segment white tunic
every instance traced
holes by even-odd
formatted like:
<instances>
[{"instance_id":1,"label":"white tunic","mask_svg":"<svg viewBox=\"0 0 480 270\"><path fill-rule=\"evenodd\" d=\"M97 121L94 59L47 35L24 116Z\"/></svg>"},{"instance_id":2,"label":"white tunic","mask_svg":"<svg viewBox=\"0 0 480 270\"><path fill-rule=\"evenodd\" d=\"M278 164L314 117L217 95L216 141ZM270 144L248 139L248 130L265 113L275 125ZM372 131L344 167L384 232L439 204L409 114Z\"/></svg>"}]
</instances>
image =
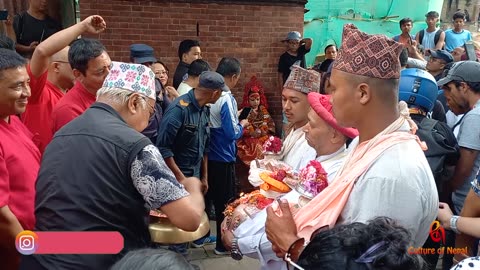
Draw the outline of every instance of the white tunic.
<instances>
[{"instance_id":1,"label":"white tunic","mask_svg":"<svg viewBox=\"0 0 480 270\"><path fill-rule=\"evenodd\" d=\"M246 256L259 259L263 269L267 270L268 269L286 269L286 263L280 258L278 258L272 250L272 245L268 240L265 233L266 210L264 209L252 218L245 221L234 231L234 235L238 238L238 245L241 252ZM338 150L332 154L319 157L315 159L320 162L327 173L327 178L329 183L334 179L337 172L341 166L346 156L347 151L344 145ZM294 190L292 190L281 198L293 203L297 202L300 194Z\"/></svg>"},{"instance_id":2,"label":"white tunic","mask_svg":"<svg viewBox=\"0 0 480 270\"><path fill-rule=\"evenodd\" d=\"M364 223L378 216L385 216L396 220L411 233L414 247L422 247L429 234L429 228L436 217L439 205L438 193L432 173L423 151L415 141L408 141L394 146L385 151L356 182L337 224L349 224L355 222L360 222ZM359 139L355 139L350 148L356 147ZM409 128L405 126L401 129Z\"/></svg>"},{"instance_id":3,"label":"white tunic","mask_svg":"<svg viewBox=\"0 0 480 270\"><path fill-rule=\"evenodd\" d=\"M298 170L306 166L308 162L316 158L316 150L309 146L307 141L302 127L295 130L292 130L284 140L284 148L288 147L289 152L283 153L283 161L289 165L295 170ZM293 144L293 146L289 147L290 144Z\"/></svg>"}]
</instances>

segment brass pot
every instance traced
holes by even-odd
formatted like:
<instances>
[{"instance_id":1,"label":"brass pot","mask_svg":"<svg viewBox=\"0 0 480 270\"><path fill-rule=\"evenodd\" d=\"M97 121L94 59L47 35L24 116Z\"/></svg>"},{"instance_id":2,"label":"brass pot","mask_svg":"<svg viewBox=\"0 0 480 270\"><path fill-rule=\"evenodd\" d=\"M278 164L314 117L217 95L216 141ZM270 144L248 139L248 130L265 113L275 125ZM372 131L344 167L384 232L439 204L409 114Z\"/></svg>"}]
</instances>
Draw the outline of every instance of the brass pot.
<instances>
[{"instance_id":1,"label":"brass pot","mask_svg":"<svg viewBox=\"0 0 480 270\"><path fill-rule=\"evenodd\" d=\"M167 244L177 244L184 243L192 241L199 239L207 234L210 229L209 221L208 217L206 213L204 213L199 227L196 231L192 232L188 232L178 228L171 223L167 217L155 217L151 216L151 222L149 226L149 229L152 241L156 243Z\"/></svg>"}]
</instances>

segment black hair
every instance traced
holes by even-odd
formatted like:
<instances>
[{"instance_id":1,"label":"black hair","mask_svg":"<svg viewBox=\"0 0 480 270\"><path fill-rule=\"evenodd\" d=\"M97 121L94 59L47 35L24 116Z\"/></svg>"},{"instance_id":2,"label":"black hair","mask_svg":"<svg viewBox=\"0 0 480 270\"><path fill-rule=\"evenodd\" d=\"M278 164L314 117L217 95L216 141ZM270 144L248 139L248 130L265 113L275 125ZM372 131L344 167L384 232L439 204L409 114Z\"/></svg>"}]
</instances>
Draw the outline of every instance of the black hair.
<instances>
[{"instance_id":1,"label":"black hair","mask_svg":"<svg viewBox=\"0 0 480 270\"><path fill-rule=\"evenodd\" d=\"M327 72L330 66L333 62L335 60L331 59L327 59L323 61L320 65L318 69L321 72Z\"/></svg>"},{"instance_id":2,"label":"black hair","mask_svg":"<svg viewBox=\"0 0 480 270\"><path fill-rule=\"evenodd\" d=\"M455 21L457 19L463 19L465 22L465 14L462 12L455 12L453 15L453 20Z\"/></svg>"},{"instance_id":3,"label":"black hair","mask_svg":"<svg viewBox=\"0 0 480 270\"><path fill-rule=\"evenodd\" d=\"M169 70L166 64L165 65L162 61L158 60L154 63L160 64L164 67L167 72L169 72Z\"/></svg>"},{"instance_id":4,"label":"black hair","mask_svg":"<svg viewBox=\"0 0 480 270\"><path fill-rule=\"evenodd\" d=\"M178 56L180 60L181 61L182 61L182 57L184 53L188 53L192 47L196 47L196 46L200 47L200 44L198 40L193 40L187 39L180 42L178 50Z\"/></svg>"},{"instance_id":5,"label":"black hair","mask_svg":"<svg viewBox=\"0 0 480 270\"><path fill-rule=\"evenodd\" d=\"M208 62L202 59L196 59L198 60L194 60L190 65L187 72L189 76L193 76L196 77L200 76L201 73L205 71L211 71L211 68Z\"/></svg>"},{"instance_id":6,"label":"black hair","mask_svg":"<svg viewBox=\"0 0 480 270\"><path fill-rule=\"evenodd\" d=\"M220 60L220 61L217 67L217 68L216 72L220 74L224 77L236 75L239 75L241 71L240 62L238 59L231 57L225 57Z\"/></svg>"},{"instance_id":7,"label":"black hair","mask_svg":"<svg viewBox=\"0 0 480 270\"><path fill-rule=\"evenodd\" d=\"M346 225L339 225L330 230L323 231L314 236L314 237L301 254L297 264L306 269L339 270L416 270L424 269L424 262L420 256L409 254L408 249L410 244L411 236L407 230L397 224L392 219L385 217L379 217L372 220L367 224L359 223L354 223ZM374 257L371 263L355 262L358 258L373 246L383 242L385 244L370 255Z\"/></svg>"},{"instance_id":8,"label":"black hair","mask_svg":"<svg viewBox=\"0 0 480 270\"><path fill-rule=\"evenodd\" d=\"M194 270L193 266L187 262L185 258L181 255L168 250L162 249L150 249L141 249L128 252L124 257L112 266L111 270L129 270L133 269L138 270L149 270L153 269L172 270Z\"/></svg>"},{"instance_id":9,"label":"black hair","mask_svg":"<svg viewBox=\"0 0 480 270\"><path fill-rule=\"evenodd\" d=\"M332 68L334 60L328 59L321 63L319 70L324 73L323 74L321 78L320 85L319 93L322 94L326 94L326 88L325 90L326 81L330 79ZM325 67L323 66L324 64L327 60L332 60L327 63L326 65L326 69L324 72L323 70Z\"/></svg>"},{"instance_id":10,"label":"black hair","mask_svg":"<svg viewBox=\"0 0 480 270\"><path fill-rule=\"evenodd\" d=\"M410 18L407 17L402 19L399 21L399 26L401 27L405 24L410 22L413 26L413 20Z\"/></svg>"},{"instance_id":11,"label":"black hair","mask_svg":"<svg viewBox=\"0 0 480 270\"><path fill-rule=\"evenodd\" d=\"M9 49L15 51L15 42L9 37L4 34L1 34L0 37L0 48Z\"/></svg>"},{"instance_id":12,"label":"black hair","mask_svg":"<svg viewBox=\"0 0 480 270\"><path fill-rule=\"evenodd\" d=\"M457 81L452 81L456 87L456 88L460 87L462 82L469 86L471 90L475 93L480 93L480 82L475 82Z\"/></svg>"},{"instance_id":13,"label":"black hair","mask_svg":"<svg viewBox=\"0 0 480 270\"><path fill-rule=\"evenodd\" d=\"M68 54L68 59L72 69L75 69L79 71L84 75L86 75L86 71L88 67L88 62L93 59L99 56L104 52L106 52L106 48L99 40L86 38L78 39L71 43L70 48Z\"/></svg>"},{"instance_id":14,"label":"black hair","mask_svg":"<svg viewBox=\"0 0 480 270\"><path fill-rule=\"evenodd\" d=\"M27 64L27 60L16 52L17 51L9 50L11 49L0 48L0 78L4 77L3 76L3 71L10 69L21 67L25 66Z\"/></svg>"},{"instance_id":15,"label":"black hair","mask_svg":"<svg viewBox=\"0 0 480 270\"><path fill-rule=\"evenodd\" d=\"M435 11L430 11L425 15L427 18L430 17L439 18L439 13Z\"/></svg>"},{"instance_id":16,"label":"black hair","mask_svg":"<svg viewBox=\"0 0 480 270\"><path fill-rule=\"evenodd\" d=\"M326 46L324 50L325 55L326 53L328 48L333 47L335 47L337 49L336 45L335 44L331 44L327 46Z\"/></svg>"},{"instance_id":17,"label":"black hair","mask_svg":"<svg viewBox=\"0 0 480 270\"><path fill-rule=\"evenodd\" d=\"M408 58L408 50L405 48L403 48L399 56L399 59L400 65L402 68L407 66Z\"/></svg>"}]
</instances>

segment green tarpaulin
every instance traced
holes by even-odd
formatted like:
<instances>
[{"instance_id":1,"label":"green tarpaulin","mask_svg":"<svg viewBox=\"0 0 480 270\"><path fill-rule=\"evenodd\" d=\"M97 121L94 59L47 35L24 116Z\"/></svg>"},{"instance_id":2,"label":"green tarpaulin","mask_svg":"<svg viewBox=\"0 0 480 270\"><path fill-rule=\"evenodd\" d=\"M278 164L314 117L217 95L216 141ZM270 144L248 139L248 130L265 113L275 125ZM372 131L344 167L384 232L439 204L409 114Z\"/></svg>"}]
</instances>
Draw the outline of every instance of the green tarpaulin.
<instances>
[{"instance_id":1,"label":"green tarpaulin","mask_svg":"<svg viewBox=\"0 0 480 270\"><path fill-rule=\"evenodd\" d=\"M434 10L441 13L443 0L309 0L305 8L311 10L305 14L304 36L309 37L314 39L314 44L311 51L307 56L307 65L313 65L317 56L321 57L324 53L324 48L328 45L333 43L339 46L341 41L342 28L345 23L353 23L361 30L371 34L384 34L391 37L400 33L399 22L402 18L410 17L414 22L413 34L426 27L425 18L425 14L429 11Z\"/></svg>"}]
</instances>

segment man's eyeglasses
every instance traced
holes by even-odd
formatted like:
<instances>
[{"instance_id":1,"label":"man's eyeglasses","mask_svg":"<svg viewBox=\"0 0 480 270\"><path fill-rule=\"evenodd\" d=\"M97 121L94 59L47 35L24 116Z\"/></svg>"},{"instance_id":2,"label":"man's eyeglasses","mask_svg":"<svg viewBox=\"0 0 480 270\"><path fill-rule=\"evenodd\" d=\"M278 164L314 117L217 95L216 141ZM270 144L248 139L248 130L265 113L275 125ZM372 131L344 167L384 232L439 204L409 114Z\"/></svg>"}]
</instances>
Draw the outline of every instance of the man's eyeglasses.
<instances>
[{"instance_id":1,"label":"man's eyeglasses","mask_svg":"<svg viewBox=\"0 0 480 270\"><path fill-rule=\"evenodd\" d=\"M293 45L297 45L301 43L298 41L294 41L290 40L289 42L288 40L288 44Z\"/></svg>"},{"instance_id":2,"label":"man's eyeglasses","mask_svg":"<svg viewBox=\"0 0 480 270\"><path fill-rule=\"evenodd\" d=\"M429 62L439 62L441 64L445 64L447 63L443 60L438 58L430 57L429 60Z\"/></svg>"},{"instance_id":3,"label":"man's eyeglasses","mask_svg":"<svg viewBox=\"0 0 480 270\"><path fill-rule=\"evenodd\" d=\"M144 100L149 107L150 108L149 113L149 119L152 118L156 111L156 110L155 106L150 105L150 104L146 98L144 97L141 98L144 99Z\"/></svg>"}]
</instances>

